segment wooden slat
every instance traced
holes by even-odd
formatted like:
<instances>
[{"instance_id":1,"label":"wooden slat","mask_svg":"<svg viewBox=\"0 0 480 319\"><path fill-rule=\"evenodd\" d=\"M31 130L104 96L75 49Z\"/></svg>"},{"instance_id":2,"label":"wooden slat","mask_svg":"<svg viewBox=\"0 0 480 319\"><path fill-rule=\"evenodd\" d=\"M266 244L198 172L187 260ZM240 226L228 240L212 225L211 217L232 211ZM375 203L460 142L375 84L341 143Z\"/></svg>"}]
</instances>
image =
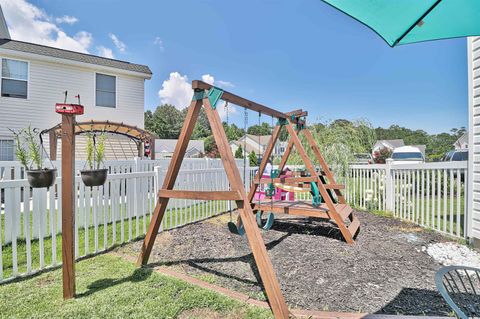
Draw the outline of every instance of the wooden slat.
<instances>
[{"instance_id":1,"label":"wooden slat","mask_svg":"<svg viewBox=\"0 0 480 319\"><path fill-rule=\"evenodd\" d=\"M176 146L165 177L162 189L172 189L176 179L192 133L202 105L202 101L193 101L190 105L178 140L180 141ZM142 245L141 251L137 260L137 265L139 266L147 263L161 223L170 198L160 198L155 207L150 225Z\"/></svg>"},{"instance_id":2,"label":"wooden slat","mask_svg":"<svg viewBox=\"0 0 480 319\"><path fill-rule=\"evenodd\" d=\"M332 189L336 190L345 189L345 185L337 184L324 184L324 187L327 189Z\"/></svg>"},{"instance_id":3,"label":"wooden slat","mask_svg":"<svg viewBox=\"0 0 480 319\"><path fill-rule=\"evenodd\" d=\"M358 218L355 217L351 224L349 225L348 230L350 233L352 237L354 237L360 226L360 222Z\"/></svg>"},{"instance_id":4,"label":"wooden slat","mask_svg":"<svg viewBox=\"0 0 480 319\"><path fill-rule=\"evenodd\" d=\"M163 189L158 192L158 197L163 198L177 198L182 199L203 200L240 200L241 196L235 191L197 191L175 190L167 190Z\"/></svg>"},{"instance_id":5,"label":"wooden slat","mask_svg":"<svg viewBox=\"0 0 480 319\"><path fill-rule=\"evenodd\" d=\"M288 202L272 203L268 202L254 203L254 210L258 210L275 213L284 214L303 216L319 218L323 218L330 219L330 215L328 213L328 207L324 204L316 208L302 201L297 201L295 202Z\"/></svg>"},{"instance_id":6,"label":"wooden slat","mask_svg":"<svg viewBox=\"0 0 480 319\"><path fill-rule=\"evenodd\" d=\"M261 178L260 181L257 177L254 181L254 183L259 184L276 183L282 183L290 185L292 184L299 183L312 182L316 182L320 179L316 177L283 177L279 178Z\"/></svg>"},{"instance_id":7,"label":"wooden slat","mask_svg":"<svg viewBox=\"0 0 480 319\"><path fill-rule=\"evenodd\" d=\"M337 213L341 216L342 220L346 220L350 215L353 211L353 210L349 205L345 204L338 204L336 205L337 209Z\"/></svg>"}]
</instances>

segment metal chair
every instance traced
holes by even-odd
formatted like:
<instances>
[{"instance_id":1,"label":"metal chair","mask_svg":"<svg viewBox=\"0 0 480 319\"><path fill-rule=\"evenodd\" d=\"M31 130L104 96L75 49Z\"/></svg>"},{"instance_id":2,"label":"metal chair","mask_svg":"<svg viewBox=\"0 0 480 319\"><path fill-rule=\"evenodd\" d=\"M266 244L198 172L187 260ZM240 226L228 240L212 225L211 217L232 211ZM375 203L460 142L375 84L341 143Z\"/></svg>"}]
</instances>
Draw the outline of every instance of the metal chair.
<instances>
[{"instance_id":1,"label":"metal chair","mask_svg":"<svg viewBox=\"0 0 480 319\"><path fill-rule=\"evenodd\" d=\"M437 288L442 296L458 317L462 319L475 318L480 318L480 269L471 267L457 266L447 266L440 269L435 276L435 281Z\"/></svg>"}]
</instances>

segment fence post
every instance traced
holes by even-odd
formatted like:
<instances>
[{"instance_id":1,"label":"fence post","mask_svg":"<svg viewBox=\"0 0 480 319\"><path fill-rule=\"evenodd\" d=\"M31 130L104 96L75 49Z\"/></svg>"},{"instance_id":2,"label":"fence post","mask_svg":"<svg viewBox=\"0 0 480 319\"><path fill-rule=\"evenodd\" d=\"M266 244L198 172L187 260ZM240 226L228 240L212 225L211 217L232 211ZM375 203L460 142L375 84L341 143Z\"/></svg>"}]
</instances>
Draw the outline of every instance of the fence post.
<instances>
[{"instance_id":1,"label":"fence post","mask_svg":"<svg viewBox=\"0 0 480 319\"><path fill-rule=\"evenodd\" d=\"M385 176L385 195L386 201L385 206L387 211L393 212L394 210L394 187L392 171L392 166L393 160L391 159L387 159L386 161Z\"/></svg>"}]
</instances>

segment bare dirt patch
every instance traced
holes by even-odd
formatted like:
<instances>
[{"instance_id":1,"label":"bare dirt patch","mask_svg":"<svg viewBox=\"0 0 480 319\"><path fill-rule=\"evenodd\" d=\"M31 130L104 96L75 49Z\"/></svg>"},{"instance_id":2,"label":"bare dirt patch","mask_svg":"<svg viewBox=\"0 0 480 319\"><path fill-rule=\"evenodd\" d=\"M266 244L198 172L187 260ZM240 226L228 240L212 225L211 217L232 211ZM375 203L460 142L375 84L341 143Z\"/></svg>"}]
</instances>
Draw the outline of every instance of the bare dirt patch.
<instances>
[{"instance_id":1,"label":"bare dirt patch","mask_svg":"<svg viewBox=\"0 0 480 319\"><path fill-rule=\"evenodd\" d=\"M415 315L449 315L450 309L435 289L434 274L441 266L421 248L430 244L450 240L443 236L391 218L378 216L360 211L361 229L355 245L349 245L339 239L338 229L327 222L322 221L288 217L277 219L270 231L261 231L286 299L291 307L320 310ZM174 268L197 278L207 277L216 284L243 293L260 300L265 300L257 269L246 238L231 234L227 228L228 214L218 218L169 231L170 240L162 239L163 234L158 238L149 262L151 266L160 265ZM121 248L125 252L137 254L142 242L136 242Z\"/></svg>"},{"instance_id":2,"label":"bare dirt patch","mask_svg":"<svg viewBox=\"0 0 480 319\"><path fill-rule=\"evenodd\" d=\"M234 315L230 314L226 315L219 312L214 311L214 310L203 308L194 308L196 309L187 310L181 313L177 318L180 319L239 319L244 317L244 314L236 314Z\"/></svg>"}]
</instances>

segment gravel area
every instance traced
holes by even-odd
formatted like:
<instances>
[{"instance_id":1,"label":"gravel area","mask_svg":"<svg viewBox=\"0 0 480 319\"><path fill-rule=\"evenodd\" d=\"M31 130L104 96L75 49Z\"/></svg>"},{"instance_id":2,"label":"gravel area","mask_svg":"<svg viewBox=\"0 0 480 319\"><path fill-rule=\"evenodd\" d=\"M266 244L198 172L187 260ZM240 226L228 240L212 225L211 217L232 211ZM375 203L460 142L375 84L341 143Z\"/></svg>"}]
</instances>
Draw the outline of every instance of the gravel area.
<instances>
[{"instance_id":1,"label":"gravel area","mask_svg":"<svg viewBox=\"0 0 480 319\"><path fill-rule=\"evenodd\" d=\"M392 218L378 216L364 212L357 212L362 224L354 246L339 240L338 231L331 223L292 217L277 218L271 231L261 231L266 244L285 297L290 306L306 309L412 315L447 315L452 312L435 289L434 274L442 266L429 256L425 247L450 240L438 234ZM160 234L150 258L150 265L168 266L209 282L247 294L258 299L264 299L262 287L259 282L258 273L246 238L231 234L227 229L228 215L224 215L209 220ZM141 241L120 248L125 253L136 255L140 249Z\"/></svg>"}]
</instances>

